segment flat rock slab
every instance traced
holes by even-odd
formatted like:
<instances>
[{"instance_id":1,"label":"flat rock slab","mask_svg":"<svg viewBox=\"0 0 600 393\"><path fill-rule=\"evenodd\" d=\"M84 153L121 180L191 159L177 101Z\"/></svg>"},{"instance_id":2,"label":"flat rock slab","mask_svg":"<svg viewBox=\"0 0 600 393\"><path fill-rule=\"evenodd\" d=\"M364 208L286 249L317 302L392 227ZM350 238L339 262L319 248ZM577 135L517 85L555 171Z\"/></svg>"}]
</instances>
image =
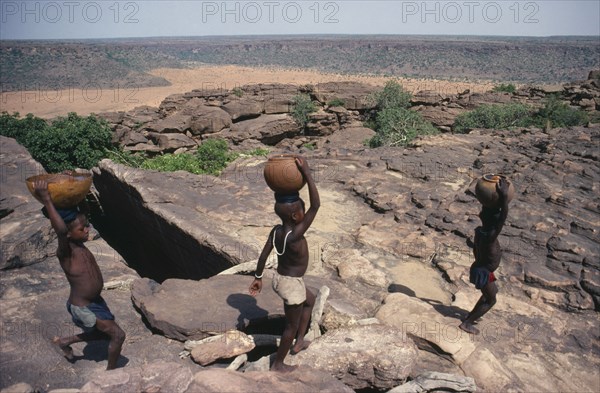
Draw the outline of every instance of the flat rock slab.
<instances>
[{"instance_id":1,"label":"flat rock slab","mask_svg":"<svg viewBox=\"0 0 600 393\"><path fill-rule=\"evenodd\" d=\"M307 367L300 367L291 373L263 372L248 372L244 373L221 369L207 369L196 373L188 392L235 393L260 392L311 393L315 392L328 393L353 393L353 390L327 373Z\"/></svg>"},{"instance_id":2,"label":"flat rock slab","mask_svg":"<svg viewBox=\"0 0 600 393\"><path fill-rule=\"evenodd\" d=\"M132 300L151 326L167 337L181 341L202 339L210 336L224 333L230 330L239 330L248 333L264 333L281 334L277 327L283 328L283 324L277 324L274 320L284 318L283 301L272 289L271 282L272 271L266 271L263 280L263 288L261 293L255 297L250 296L248 290L253 278L249 276L239 275L219 275L199 281L193 280L172 279L166 280L161 284L147 278L138 279L132 285ZM351 304L360 314L360 319L372 316L381 299L365 287L350 289L338 281L314 276L305 276L305 284L316 294L324 284L332 290L328 300L338 305Z\"/></svg>"},{"instance_id":3,"label":"flat rock slab","mask_svg":"<svg viewBox=\"0 0 600 393\"><path fill-rule=\"evenodd\" d=\"M404 383L411 373L417 358L418 349L410 338L402 337L402 330L390 326L377 324L373 325L347 327L333 330L314 340L308 349L286 359L291 364L305 365L328 372L336 377L346 384L354 389L374 388L382 390L391 388Z\"/></svg>"},{"instance_id":4,"label":"flat rock slab","mask_svg":"<svg viewBox=\"0 0 600 393\"><path fill-rule=\"evenodd\" d=\"M319 392L324 393L353 393L353 390L327 373L307 367L301 367L290 373L260 372L249 372L245 373L222 369L205 369L194 373L182 363L157 361L141 366L100 372L95 374L77 393L150 392L188 393L204 392L223 393L270 392L305 393Z\"/></svg>"},{"instance_id":5,"label":"flat rock slab","mask_svg":"<svg viewBox=\"0 0 600 393\"><path fill-rule=\"evenodd\" d=\"M220 334L232 329L243 330L253 323L259 323L275 317L282 317L284 313L282 299L271 289L271 280L265 277L262 291L256 298L247 293L253 278L246 276L222 275L203 280L169 279L160 284L146 278L135 281L132 290L132 299L147 319L151 326L166 336L181 341L202 339L211 335Z\"/></svg>"}]
</instances>

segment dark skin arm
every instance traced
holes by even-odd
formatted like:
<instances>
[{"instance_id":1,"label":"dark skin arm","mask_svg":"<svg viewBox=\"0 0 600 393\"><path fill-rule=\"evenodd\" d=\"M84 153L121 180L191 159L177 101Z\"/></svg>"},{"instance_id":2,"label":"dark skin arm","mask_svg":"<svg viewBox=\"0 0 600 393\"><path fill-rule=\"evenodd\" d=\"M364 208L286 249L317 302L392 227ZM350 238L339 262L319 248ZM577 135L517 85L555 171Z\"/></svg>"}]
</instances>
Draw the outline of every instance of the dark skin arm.
<instances>
[{"instance_id":1,"label":"dark skin arm","mask_svg":"<svg viewBox=\"0 0 600 393\"><path fill-rule=\"evenodd\" d=\"M34 192L41 199L43 204L47 211L51 224L57 235L58 239L58 250L57 254L61 257L67 257L71 254L71 249L69 245L68 233L68 229L64 221L57 211L51 199L48 189L48 185L46 181L42 180L38 180L34 182Z\"/></svg>"},{"instance_id":2,"label":"dark skin arm","mask_svg":"<svg viewBox=\"0 0 600 393\"><path fill-rule=\"evenodd\" d=\"M267 240L259 257L255 274L259 276L262 276L267 259L271 252L273 248L273 238L276 227L271 230L271 231ZM262 279L254 277L255 278L250 287L249 291L252 296L255 296L262 291Z\"/></svg>"}]
</instances>

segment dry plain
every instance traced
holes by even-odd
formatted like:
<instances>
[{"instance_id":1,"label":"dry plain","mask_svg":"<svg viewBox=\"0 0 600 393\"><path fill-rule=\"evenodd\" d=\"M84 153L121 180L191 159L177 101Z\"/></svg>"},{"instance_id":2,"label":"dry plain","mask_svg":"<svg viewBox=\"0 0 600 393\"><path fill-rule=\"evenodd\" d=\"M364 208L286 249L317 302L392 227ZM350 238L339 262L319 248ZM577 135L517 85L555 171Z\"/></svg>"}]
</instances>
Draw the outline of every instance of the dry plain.
<instances>
[{"instance_id":1,"label":"dry plain","mask_svg":"<svg viewBox=\"0 0 600 393\"><path fill-rule=\"evenodd\" d=\"M0 111L9 113L18 112L22 115L30 113L43 118L51 118L73 112L84 115L109 111L127 111L139 106L146 105L158 107L164 98L172 94L189 92L195 89L212 90L228 90L248 84L271 83L289 84L297 86L337 81L357 81L381 87L391 78L380 76L336 74L296 69L256 68L226 65L224 66L207 66L188 69L165 68L152 70L150 74L162 77L171 82L170 86L136 88L130 87L104 89L92 84L85 86L60 90L43 90L4 92L0 95ZM472 92L482 92L490 90L494 85L490 82L456 82L432 79L411 79L395 78L407 90L413 93L422 90L434 90L444 94L456 94L468 89Z\"/></svg>"}]
</instances>

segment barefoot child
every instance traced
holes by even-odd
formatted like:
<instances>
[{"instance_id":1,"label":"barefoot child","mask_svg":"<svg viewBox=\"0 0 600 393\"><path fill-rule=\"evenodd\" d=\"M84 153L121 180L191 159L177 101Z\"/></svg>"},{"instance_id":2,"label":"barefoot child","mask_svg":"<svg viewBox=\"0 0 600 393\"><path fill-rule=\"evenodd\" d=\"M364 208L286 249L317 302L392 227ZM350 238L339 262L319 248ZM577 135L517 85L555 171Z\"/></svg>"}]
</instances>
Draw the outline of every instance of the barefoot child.
<instances>
[{"instance_id":1,"label":"barefoot child","mask_svg":"<svg viewBox=\"0 0 600 393\"><path fill-rule=\"evenodd\" d=\"M308 266L309 255L307 242L304 235L312 223L320 206L320 198L306 159L297 157L296 163L308 186L310 201L310 208L305 212L304 202L296 195L276 195L275 212L282 219L282 224L274 227L259 257L254 280L250 287L250 294L255 297L262 289L262 277L265 264L269 255L274 247L278 257L278 267L272 282L273 289L283 299L286 323L279 347L271 371L292 371L295 367L285 364L284 360L288 352L295 354L302 350L307 348L310 342L304 341L315 300L315 295L305 287L303 278ZM295 336L296 340L294 346L291 346Z\"/></svg>"},{"instance_id":2,"label":"barefoot child","mask_svg":"<svg viewBox=\"0 0 600 393\"><path fill-rule=\"evenodd\" d=\"M476 288L481 290L482 295L472 310L459 327L468 333L479 334L479 330L474 325L476 321L490 310L496 302L496 296L498 289L495 283L496 279L493 272L497 269L501 261L502 251L497 239L502 229L508 214L508 197L509 183L502 177L496 187L501 205L500 209L483 207L479 215L483 225L476 228L474 238L474 251L475 260L470 269L470 282L475 284Z\"/></svg>"},{"instance_id":3,"label":"barefoot child","mask_svg":"<svg viewBox=\"0 0 600 393\"><path fill-rule=\"evenodd\" d=\"M112 314L100 294L103 287L103 278L98 265L92 253L85 247L84 242L88 240L89 232L89 224L85 215L74 209L58 212L51 199L46 181L39 180L34 183L34 192L41 199L53 227L58 237L58 244L57 257L70 285L70 294L67 304L67 309L76 325L82 328L84 332L74 336L53 339L53 344L59 347L64 355L69 360L73 360L73 352L70 345L78 342L109 339L107 370L114 369L118 360L125 337L125 333L116 323Z\"/></svg>"}]
</instances>

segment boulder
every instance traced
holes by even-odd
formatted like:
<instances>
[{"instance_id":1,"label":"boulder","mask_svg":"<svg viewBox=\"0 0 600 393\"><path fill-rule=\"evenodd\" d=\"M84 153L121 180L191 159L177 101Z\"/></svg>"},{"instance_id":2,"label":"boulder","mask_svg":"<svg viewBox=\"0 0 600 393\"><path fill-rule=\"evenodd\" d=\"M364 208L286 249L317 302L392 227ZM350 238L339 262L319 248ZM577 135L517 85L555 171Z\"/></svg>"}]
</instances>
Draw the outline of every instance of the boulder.
<instances>
[{"instance_id":1,"label":"boulder","mask_svg":"<svg viewBox=\"0 0 600 393\"><path fill-rule=\"evenodd\" d=\"M421 90L412 96L410 102L413 105L424 105L429 106L440 105L446 98L438 92L433 90Z\"/></svg>"},{"instance_id":2,"label":"boulder","mask_svg":"<svg viewBox=\"0 0 600 393\"><path fill-rule=\"evenodd\" d=\"M249 100L253 100L261 104L262 113L267 114L279 114L288 113L291 111L293 104L293 98L302 92L297 86L291 84L269 83L264 84L247 85L240 87L244 94L240 99Z\"/></svg>"},{"instance_id":3,"label":"boulder","mask_svg":"<svg viewBox=\"0 0 600 393\"><path fill-rule=\"evenodd\" d=\"M376 324L371 325L347 327L328 332L313 341L308 348L294 356L289 357L288 363L312 367L329 373L353 389L375 389L382 390L397 386L407 380L412 371L417 355L417 349L411 339L401 335L403 331L385 325Z\"/></svg>"},{"instance_id":4,"label":"boulder","mask_svg":"<svg viewBox=\"0 0 600 393\"><path fill-rule=\"evenodd\" d=\"M157 134L156 137L157 141L160 149L164 152L171 153L181 148L193 148L199 146L193 139L189 137L184 134L173 133Z\"/></svg>"},{"instance_id":5,"label":"boulder","mask_svg":"<svg viewBox=\"0 0 600 393\"><path fill-rule=\"evenodd\" d=\"M370 95L378 89L374 86L357 82L328 82L324 83L315 84L312 94L320 103L324 105L333 100L338 99L344 102L344 108L351 110L358 110L362 111L374 108L374 103L369 100Z\"/></svg>"},{"instance_id":6,"label":"boulder","mask_svg":"<svg viewBox=\"0 0 600 393\"><path fill-rule=\"evenodd\" d=\"M191 125L192 117L191 115L181 114L173 114L169 116L152 123L147 124L144 128L147 131L161 133L183 133L190 129Z\"/></svg>"},{"instance_id":7,"label":"boulder","mask_svg":"<svg viewBox=\"0 0 600 393\"><path fill-rule=\"evenodd\" d=\"M218 132L231 126L232 122L231 116L221 108L213 106L207 106L204 101L198 98L193 98L186 103L181 110L182 115L190 116L189 127L190 130L193 135L200 135L214 133Z\"/></svg>"},{"instance_id":8,"label":"boulder","mask_svg":"<svg viewBox=\"0 0 600 393\"><path fill-rule=\"evenodd\" d=\"M168 96L163 100L159 106L159 112L162 117L166 117L176 112L187 102L187 98L184 97L184 94L179 93L173 94Z\"/></svg>"},{"instance_id":9,"label":"boulder","mask_svg":"<svg viewBox=\"0 0 600 393\"><path fill-rule=\"evenodd\" d=\"M264 109L264 103L254 99L243 98L235 99L232 98L229 102L223 105L222 109L229 114L234 122L251 119L260 116Z\"/></svg>"},{"instance_id":10,"label":"boulder","mask_svg":"<svg viewBox=\"0 0 600 393\"><path fill-rule=\"evenodd\" d=\"M424 106L416 109L421 115L424 119L430 122L435 126L439 128L445 127L447 129L453 126L457 116L461 114L466 112L466 110L459 108L455 108L444 106Z\"/></svg>"},{"instance_id":11,"label":"boulder","mask_svg":"<svg viewBox=\"0 0 600 393\"><path fill-rule=\"evenodd\" d=\"M124 126L134 129L138 129L142 128L145 124L153 122L159 119L160 115L157 108L149 106L139 106L130 111L126 112L121 123Z\"/></svg>"},{"instance_id":12,"label":"boulder","mask_svg":"<svg viewBox=\"0 0 600 393\"><path fill-rule=\"evenodd\" d=\"M229 139L234 143L238 144L247 139L255 139L267 145L274 145L286 138L290 138L299 134L301 130L299 125L287 114L281 114L277 115L262 115L257 118L233 124L230 130L222 135Z\"/></svg>"},{"instance_id":13,"label":"boulder","mask_svg":"<svg viewBox=\"0 0 600 393\"><path fill-rule=\"evenodd\" d=\"M324 112L323 110L318 112L309 114L308 122L306 125L306 131L307 135L318 136L326 136L331 134L340 129L337 116L333 113Z\"/></svg>"},{"instance_id":14,"label":"boulder","mask_svg":"<svg viewBox=\"0 0 600 393\"><path fill-rule=\"evenodd\" d=\"M256 346L252 338L237 330L232 330L220 335L214 336L213 340L202 342L194 347L191 352L192 359L197 363L203 366L210 364L220 359L230 359L242 354L248 353Z\"/></svg>"},{"instance_id":15,"label":"boulder","mask_svg":"<svg viewBox=\"0 0 600 393\"><path fill-rule=\"evenodd\" d=\"M416 378L404 384L389 390L388 393L415 393L442 392L446 391L457 392L466 392L473 393L478 390L473 378L444 373L434 372L427 372L417 376Z\"/></svg>"}]
</instances>

